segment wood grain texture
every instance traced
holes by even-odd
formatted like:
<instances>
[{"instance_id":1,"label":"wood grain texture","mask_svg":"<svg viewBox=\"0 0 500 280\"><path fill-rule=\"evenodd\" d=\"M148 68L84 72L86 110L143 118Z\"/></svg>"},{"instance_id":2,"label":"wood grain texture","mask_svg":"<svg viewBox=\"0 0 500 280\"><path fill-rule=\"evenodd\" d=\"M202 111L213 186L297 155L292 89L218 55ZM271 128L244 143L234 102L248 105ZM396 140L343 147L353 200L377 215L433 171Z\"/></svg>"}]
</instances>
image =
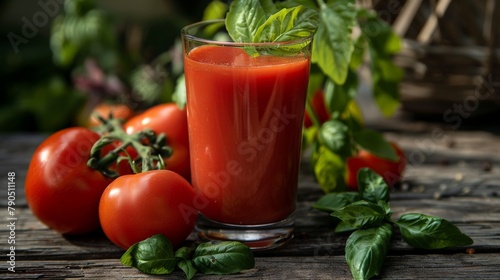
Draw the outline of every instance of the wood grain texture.
<instances>
[{"instance_id":1,"label":"wood grain texture","mask_svg":"<svg viewBox=\"0 0 500 280\"><path fill-rule=\"evenodd\" d=\"M423 133L414 131L386 133L387 137L400 143L410 160L404 181L400 187L391 191L391 206L395 218L405 213L416 212L443 217L452 222L474 239L473 246L436 250L417 250L406 244L396 229L382 274L376 279L500 279L500 137L484 132L447 131L439 139L429 130ZM158 278L119 264L119 258L124 251L111 243L102 232L76 237L59 235L42 224L32 215L24 198L23 185L30 159L36 147L46 136L42 135L15 134L0 136L0 186L7 186L7 172L16 172L16 273L7 271L7 263L3 263L0 270L0 279L76 278L135 279ZM273 251L256 253L256 268L242 273L222 277L244 279L352 279L344 257L344 248L347 235L334 233L334 223L328 214L312 209L312 205L323 193L313 178L307 157L303 158L300 179L295 237L286 245ZM0 191L0 220L7 221L7 196L6 191ZM8 227L0 227L0 235L5 241L9 233ZM221 280L221 276L198 275L197 278ZM176 272L168 277L174 279L185 279L182 273Z\"/></svg>"}]
</instances>

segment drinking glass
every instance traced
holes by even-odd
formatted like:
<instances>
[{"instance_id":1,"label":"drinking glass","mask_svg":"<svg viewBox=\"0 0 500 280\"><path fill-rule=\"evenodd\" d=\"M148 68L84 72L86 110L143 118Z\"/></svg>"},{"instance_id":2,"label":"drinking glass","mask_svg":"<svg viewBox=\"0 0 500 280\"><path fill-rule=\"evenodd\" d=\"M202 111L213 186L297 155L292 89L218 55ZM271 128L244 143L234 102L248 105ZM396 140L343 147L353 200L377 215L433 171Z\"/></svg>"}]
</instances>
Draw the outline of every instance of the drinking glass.
<instances>
[{"instance_id":1,"label":"drinking glass","mask_svg":"<svg viewBox=\"0 0 500 280\"><path fill-rule=\"evenodd\" d=\"M244 243L254 250L270 249L281 245L293 237L297 193L303 122L310 67L312 33L310 37L284 42L244 43L231 42L225 28L223 19L196 23L185 27L181 32L184 50L184 67L187 96L187 107L191 162L192 184L197 193L196 203L199 213L196 229L198 237L203 240L236 240Z\"/></svg>"}]
</instances>

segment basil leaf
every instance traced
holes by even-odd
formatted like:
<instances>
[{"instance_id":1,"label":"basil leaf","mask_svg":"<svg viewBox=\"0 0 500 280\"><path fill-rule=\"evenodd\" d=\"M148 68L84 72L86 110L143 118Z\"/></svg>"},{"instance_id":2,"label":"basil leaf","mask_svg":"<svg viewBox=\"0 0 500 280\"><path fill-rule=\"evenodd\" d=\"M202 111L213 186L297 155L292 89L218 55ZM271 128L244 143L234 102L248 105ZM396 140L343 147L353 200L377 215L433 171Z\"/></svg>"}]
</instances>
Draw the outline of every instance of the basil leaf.
<instances>
[{"instance_id":1,"label":"basil leaf","mask_svg":"<svg viewBox=\"0 0 500 280\"><path fill-rule=\"evenodd\" d=\"M259 0L249 0L245 1L233 1L230 6L229 11L226 16L225 24L229 34L234 42L253 42L254 35L259 27L266 21L266 11ZM267 5L266 1L261 1Z\"/></svg>"},{"instance_id":2,"label":"basil leaf","mask_svg":"<svg viewBox=\"0 0 500 280\"><path fill-rule=\"evenodd\" d=\"M317 14L314 10L306 9L302 6L298 6L290 8L284 8L269 17L257 30L253 38L253 42L285 42L308 37L314 34L318 23Z\"/></svg>"},{"instance_id":3,"label":"basil leaf","mask_svg":"<svg viewBox=\"0 0 500 280\"><path fill-rule=\"evenodd\" d=\"M266 17L268 17L277 12L278 10L273 0L259 0L260 4L266 15Z\"/></svg>"},{"instance_id":4,"label":"basil leaf","mask_svg":"<svg viewBox=\"0 0 500 280\"><path fill-rule=\"evenodd\" d=\"M120 260L123 265L135 267L142 272L150 274L168 274L174 271L178 260L174 255L173 249L170 241L165 236L158 234L132 245L122 256Z\"/></svg>"},{"instance_id":5,"label":"basil leaf","mask_svg":"<svg viewBox=\"0 0 500 280\"><path fill-rule=\"evenodd\" d=\"M175 258L176 256L179 260L176 267L179 267L185 274L187 279L192 279L196 273L198 271L197 270L194 266L192 259L191 261L191 256L195 250L196 246L194 243L191 247L182 247L178 249L175 253Z\"/></svg>"},{"instance_id":6,"label":"basil leaf","mask_svg":"<svg viewBox=\"0 0 500 280\"><path fill-rule=\"evenodd\" d=\"M349 224L343 221L341 221L336 225L334 233L340 233L351 232L357 230L357 228L352 226Z\"/></svg>"},{"instance_id":7,"label":"basil leaf","mask_svg":"<svg viewBox=\"0 0 500 280\"><path fill-rule=\"evenodd\" d=\"M442 218L421 214L412 213L402 215L396 223L399 227L404 240L410 245L416 248L429 249L438 249L459 246L472 245L473 241L470 237L464 234L454 225Z\"/></svg>"},{"instance_id":8,"label":"basil leaf","mask_svg":"<svg viewBox=\"0 0 500 280\"><path fill-rule=\"evenodd\" d=\"M384 181L383 177L376 173L372 170L368 168L361 168L358 172L357 176L359 193L361 194L362 199L375 203L379 201L383 201L387 202L390 200L390 196L389 189L386 182Z\"/></svg>"},{"instance_id":9,"label":"basil leaf","mask_svg":"<svg viewBox=\"0 0 500 280\"><path fill-rule=\"evenodd\" d=\"M195 275L197 273L197 269L195 268L192 260L180 260L177 265L185 274L187 279L192 279Z\"/></svg>"},{"instance_id":10,"label":"basil leaf","mask_svg":"<svg viewBox=\"0 0 500 280\"><path fill-rule=\"evenodd\" d=\"M335 211L330 215L336 217L354 227L358 228L379 226L385 220L386 216L386 211L380 206L374 203L369 202L361 200L353 203L338 210Z\"/></svg>"},{"instance_id":11,"label":"basil leaf","mask_svg":"<svg viewBox=\"0 0 500 280\"><path fill-rule=\"evenodd\" d=\"M351 56L354 49L354 42L350 39L352 26L356 23L356 12L354 0L339 0L326 4L320 0L320 23L313 42L313 47L312 62L318 64L325 74L337 84L341 85L346 81Z\"/></svg>"},{"instance_id":12,"label":"basil leaf","mask_svg":"<svg viewBox=\"0 0 500 280\"><path fill-rule=\"evenodd\" d=\"M317 201L313 205L312 207L321 211L329 212L330 213L334 211L338 210L354 202L359 200L361 198L357 192L333 192L335 193L330 193L323 196Z\"/></svg>"},{"instance_id":13,"label":"basil leaf","mask_svg":"<svg viewBox=\"0 0 500 280\"><path fill-rule=\"evenodd\" d=\"M326 194L327 193L338 191L342 191L346 189L345 180L346 166L344 160L338 155L332 152L327 148L323 146L319 146L318 150L314 153L312 159L314 163L314 170L315 176L320 186Z\"/></svg>"},{"instance_id":14,"label":"basil leaf","mask_svg":"<svg viewBox=\"0 0 500 280\"><path fill-rule=\"evenodd\" d=\"M346 242L346 260L349 266L354 279L368 279L374 276L379 275L385 258L387 254L392 236L392 226L384 222L381 226L374 228L356 230L351 234Z\"/></svg>"},{"instance_id":15,"label":"basil leaf","mask_svg":"<svg viewBox=\"0 0 500 280\"><path fill-rule=\"evenodd\" d=\"M392 211L390 207L389 202L383 201L384 200L379 200L378 202L377 200L377 205L379 205L384 211L387 218L389 218L391 217L393 212Z\"/></svg>"},{"instance_id":16,"label":"basil leaf","mask_svg":"<svg viewBox=\"0 0 500 280\"><path fill-rule=\"evenodd\" d=\"M353 138L362 148L366 150L372 154L382 158L394 161L398 161L398 157L392 146L387 142L382 134L376 131L366 128L362 128L357 131L353 131Z\"/></svg>"},{"instance_id":17,"label":"basil leaf","mask_svg":"<svg viewBox=\"0 0 500 280\"><path fill-rule=\"evenodd\" d=\"M278 1L276 2L276 6L279 8L287 8L294 7L298 5L300 5L310 9L317 9L316 1L314 0L286 0L284 1Z\"/></svg>"},{"instance_id":18,"label":"basil leaf","mask_svg":"<svg viewBox=\"0 0 500 280\"><path fill-rule=\"evenodd\" d=\"M350 103L357 94L358 86L358 81L357 74L349 69L345 83L341 85L335 84L332 80L328 80L325 85L325 102L328 107L330 112L336 116L341 115L348 107Z\"/></svg>"},{"instance_id":19,"label":"basil leaf","mask_svg":"<svg viewBox=\"0 0 500 280\"><path fill-rule=\"evenodd\" d=\"M252 252L249 247L239 242L231 241L217 243L211 242L207 243L203 243L198 246L194 252L192 261L197 269L201 272L207 274L227 274L236 273L242 270L254 268L255 262Z\"/></svg>"},{"instance_id":20,"label":"basil leaf","mask_svg":"<svg viewBox=\"0 0 500 280\"><path fill-rule=\"evenodd\" d=\"M342 122L338 120L329 120L323 124L319 130L318 136L321 144L330 149L334 153L346 157L351 154L350 140L349 131L349 127Z\"/></svg>"}]
</instances>

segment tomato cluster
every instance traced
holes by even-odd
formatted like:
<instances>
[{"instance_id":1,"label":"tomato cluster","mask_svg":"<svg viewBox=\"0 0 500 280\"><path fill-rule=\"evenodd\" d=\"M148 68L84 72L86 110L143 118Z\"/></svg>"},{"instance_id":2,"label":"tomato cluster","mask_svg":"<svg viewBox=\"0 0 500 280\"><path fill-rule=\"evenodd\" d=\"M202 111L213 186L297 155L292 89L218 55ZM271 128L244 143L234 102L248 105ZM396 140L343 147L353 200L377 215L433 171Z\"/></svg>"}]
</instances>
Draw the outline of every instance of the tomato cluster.
<instances>
[{"instance_id":1,"label":"tomato cluster","mask_svg":"<svg viewBox=\"0 0 500 280\"><path fill-rule=\"evenodd\" d=\"M133 174L130 167L125 170L122 165L125 161L113 165L119 175L117 178L109 178L99 171L87 166L94 145L102 136L88 128L82 127L73 127L56 132L43 141L35 151L26 174L25 190L27 202L34 215L45 225L62 234L84 234L101 228L112 242L125 249L132 245L153 235L161 233L168 237L176 247L184 241L193 229L196 219L196 211L193 205L195 193L189 182L190 178L189 149L186 112L171 102L151 108L125 122L122 130L129 134L148 128L158 134L165 133L167 137L166 144L172 148L172 155L164 159L167 170L154 170ZM112 143L103 148L99 152L102 159L121 143ZM127 154L133 158L133 150L127 149Z\"/></svg>"}]
</instances>

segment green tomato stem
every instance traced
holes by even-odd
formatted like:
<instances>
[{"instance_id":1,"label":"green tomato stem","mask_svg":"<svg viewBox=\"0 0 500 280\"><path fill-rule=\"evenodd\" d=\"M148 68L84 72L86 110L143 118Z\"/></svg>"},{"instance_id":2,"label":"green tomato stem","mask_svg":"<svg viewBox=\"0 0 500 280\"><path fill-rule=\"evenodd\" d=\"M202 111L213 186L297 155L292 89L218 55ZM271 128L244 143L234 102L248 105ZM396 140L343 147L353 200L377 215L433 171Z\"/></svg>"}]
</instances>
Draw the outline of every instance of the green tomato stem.
<instances>
[{"instance_id":1,"label":"green tomato stem","mask_svg":"<svg viewBox=\"0 0 500 280\"><path fill-rule=\"evenodd\" d=\"M130 134L127 134L122 127L119 120L112 118L108 120L103 120L103 125L104 129L103 136L92 146L90 158L87 164L89 167L97 170L107 177L114 178L119 176L118 171L110 169L113 163L117 163L122 160L128 159L132 169L136 173L157 169L165 169L163 157L169 157L172 152L171 147L167 145L166 136L162 134L157 135L154 131L147 129ZM115 143L120 143L117 147L101 157L102 148ZM133 159L126 151L126 147L131 147L139 154ZM140 169L136 165L140 161ZM119 154L126 153L126 157Z\"/></svg>"}]
</instances>

